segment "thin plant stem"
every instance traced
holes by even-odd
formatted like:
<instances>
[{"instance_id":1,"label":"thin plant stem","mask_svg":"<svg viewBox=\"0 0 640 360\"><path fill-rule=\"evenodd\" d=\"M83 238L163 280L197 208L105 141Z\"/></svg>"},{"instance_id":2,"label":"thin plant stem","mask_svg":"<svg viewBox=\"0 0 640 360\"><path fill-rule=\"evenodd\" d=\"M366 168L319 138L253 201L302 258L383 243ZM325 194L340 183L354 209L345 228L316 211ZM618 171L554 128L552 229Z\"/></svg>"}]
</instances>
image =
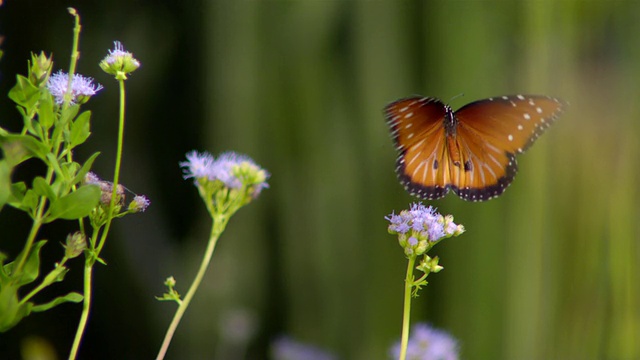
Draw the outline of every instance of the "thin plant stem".
<instances>
[{"instance_id":1,"label":"thin plant stem","mask_svg":"<svg viewBox=\"0 0 640 360\"><path fill-rule=\"evenodd\" d=\"M229 217L227 216L220 216L218 217L214 217L214 221L211 232L210 237L202 262L194 280L184 298L180 304L166 333L165 337L159 352L155 360L160 360L164 359L170 343L178 325L190 302L199 286L208 267L218 240L225 227Z\"/></svg>"},{"instance_id":2,"label":"thin plant stem","mask_svg":"<svg viewBox=\"0 0 640 360\"><path fill-rule=\"evenodd\" d=\"M88 319L91 302L92 271L94 261L91 257L87 257L85 262L84 275L84 296L83 307L81 317L70 353L69 360L72 360L76 358L79 349L80 343L84 333Z\"/></svg>"},{"instance_id":3,"label":"thin plant stem","mask_svg":"<svg viewBox=\"0 0 640 360\"><path fill-rule=\"evenodd\" d=\"M42 290L51 284L51 280L49 280L49 275L47 275L38 286L28 293L25 297L20 300L19 305L25 304L26 303L34 296ZM64 265L68 259L66 255L58 265L57 269L60 269L60 267L64 267Z\"/></svg>"},{"instance_id":4,"label":"thin plant stem","mask_svg":"<svg viewBox=\"0 0 640 360\"><path fill-rule=\"evenodd\" d=\"M105 229L98 244L96 255L100 253L106 240L107 235L109 231L112 219L118 191L117 190L119 182L119 177L123 147L125 114L125 91L124 80L119 79L120 95L119 123L117 144L116 161L113 182L112 189L112 193Z\"/></svg>"},{"instance_id":5,"label":"thin plant stem","mask_svg":"<svg viewBox=\"0 0 640 360\"><path fill-rule=\"evenodd\" d=\"M72 96L72 83L79 54L78 48L79 40L79 35L81 31L80 17L76 10L72 8L68 8L69 12L75 19L75 25L73 31L73 40L70 65L68 76L68 81L67 90L64 99L63 106L63 110L65 110L69 107Z\"/></svg>"},{"instance_id":6,"label":"thin plant stem","mask_svg":"<svg viewBox=\"0 0 640 360\"><path fill-rule=\"evenodd\" d=\"M80 17L75 10L69 7L69 12L75 19L75 24L73 32L73 41L68 83L67 92L68 96L65 96L65 100L63 104L63 109L68 108L71 95L73 74L75 70L79 52L78 51L79 35L81 30ZM33 224L27 239L26 244L21 257L13 272L15 274L20 272L29 254L30 249L42 224L42 220L44 209L48 198L44 197L40 197ZM61 142L59 135L58 139L51 139L55 145L54 148L56 156L60 151L59 147ZM49 185L53 178L53 168L49 166L46 177L46 181Z\"/></svg>"},{"instance_id":7,"label":"thin plant stem","mask_svg":"<svg viewBox=\"0 0 640 360\"><path fill-rule=\"evenodd\" d=\"M93 245L97 244L94 238L91 242L91 249L85 253L87 257L85 264L84 297L82 313L70 355L69 360L75 359L79 345L83 336L88 319L91 302L92 282L92 268L98 258L101 251L105 243L113 217L113 212L116 202L118 182L121 163L124 133L125 113L125 91L124 80L119 80L120 86L120 98L119 127L117 143L116 163L115 166L111 201L108 211L106 223L99 240L97 248ZM96 235L99 229L94 229Z\"/></svg>"},{"instance_id":8,"label":"thin plant stem","mask_svg":"<svg viewBox=\"0 0 640 360\"><path fill-rule=\"evenodd\" d=\"M413 272L416 256L409 256L409 260L408 264L406 277L405 281L404 302L403 319L402 330L401 347L399 360L406 360L406 355L408 343L410 325L410 321L411 299L414 282Z\"/></svg>"}]
</instances>

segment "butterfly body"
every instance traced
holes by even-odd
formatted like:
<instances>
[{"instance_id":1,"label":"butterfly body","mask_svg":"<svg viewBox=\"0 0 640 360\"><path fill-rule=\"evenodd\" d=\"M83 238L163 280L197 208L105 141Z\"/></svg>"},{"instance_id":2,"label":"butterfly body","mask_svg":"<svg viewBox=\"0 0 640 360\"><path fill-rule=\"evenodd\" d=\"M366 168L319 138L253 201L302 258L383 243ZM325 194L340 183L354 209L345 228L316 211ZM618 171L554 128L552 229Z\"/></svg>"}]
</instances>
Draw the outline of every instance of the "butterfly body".
<instances>
[{"instance_id":1,"label":"butterfly body","mask_svg":"<svg viewBox=\"0 0 640 360\"><path fill-rule=\"evenodd\" d=\"M513 180L517 171L516 155L525 151L550 124L554 122L563 110L564 104L559 100L545 96L531 95L515 95L498 97L472 102L455 111L438 99L418 96L398 100L385 107L385 114L399 155L396 164L396 170L401 182L411 194L424 199L439 199L452 191L465 200L472 201L488 200L500 195Z\"/></svg>"}]
</instances>

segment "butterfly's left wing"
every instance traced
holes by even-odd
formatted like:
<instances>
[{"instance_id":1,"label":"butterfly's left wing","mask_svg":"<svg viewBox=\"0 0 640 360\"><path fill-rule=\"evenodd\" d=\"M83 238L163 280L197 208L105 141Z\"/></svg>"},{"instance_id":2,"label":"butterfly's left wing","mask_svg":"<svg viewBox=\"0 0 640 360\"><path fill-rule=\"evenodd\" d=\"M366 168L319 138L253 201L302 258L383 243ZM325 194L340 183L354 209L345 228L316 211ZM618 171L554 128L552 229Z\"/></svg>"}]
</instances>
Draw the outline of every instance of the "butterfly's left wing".
<instances>
[{"instance_id":1,"label":"butterfly's left wing","mask_svg":"<svg viewBox=\"0 0 640 360\"><path fill-rule=\"evenodd\" d=\"M445 104L436 98L412 97L395 101L385 107L385 115L389 124L394 142L399 154L396 164L396 171L401 182L410 194L426 199L437 199L443 197L449 190L451 181L448 169L449 161L448 154L445 144L445 132L443 124L446 109Z\"/></svg>"},{"instance_id":2,"label":"butterfly's left wing","mask_svg":"<svg viewBox=\"0 0 640 360\"><path fill-rule=\"evenodd\" d=\"M460 151L463 163L459 176L453 182L457 185L453 190L464 200L478 201L487 200L500 195L513 180L517 171L516 154L524 152L558 117L563 112L564 104L561 100L543 96L529 95L516 95L491 98L470 103L454 113L458 121L456 138L457 146Z\"/></svg>"}]
</instances>

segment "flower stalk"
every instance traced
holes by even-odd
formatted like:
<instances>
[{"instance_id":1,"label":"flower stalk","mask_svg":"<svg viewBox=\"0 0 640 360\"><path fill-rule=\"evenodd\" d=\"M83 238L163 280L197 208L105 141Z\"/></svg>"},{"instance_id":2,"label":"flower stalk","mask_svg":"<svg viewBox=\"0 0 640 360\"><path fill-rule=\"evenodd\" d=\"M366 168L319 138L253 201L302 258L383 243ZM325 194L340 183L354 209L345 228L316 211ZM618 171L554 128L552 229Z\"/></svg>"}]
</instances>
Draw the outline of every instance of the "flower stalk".
<instances>
[{"instance_id":1,"label":"flower stalk","mask_svg":"<svg viewBox=\"0 0 640 360\"><path fill-rule=\"evenodd\" d=\"M204 202L213 222L209 240L199 269L185 297L181 300L175 288L175 280L171 276L165 281L168 291L157 299L163 301L174 301L179 305L168 328L156 359L160 360L165 358L170 343L183 316L200 284L211 261L215 247L231 216L243 206L257 198L261 190L268 187L266 181L270 174L253 162L249 157L231 152L221 154L216 160L210 153L198 153L194 151L187 154L187 161L179 164L184 168L184 179L193 178L199 193Z\"/></svg>"},{"instance_id":2,"label":"flower stalk","mask_svg":"<svg viewBox=\"0 0 640 360\"><path fill-rule=\"evenodd\" d=\"M438 264L438 257L431 258L426 254L430 249L445 238L461 235L464 231L464 226L453 223L453 217L449 215L445 216L440 215L431 207L426 207L422 204L414 203L409 210L404 210L397 214L393 213L384 218L389 221L388 232L398 236L399 245L403 248L408 261L404 292L403 309L402 332L399 355L400 360L406 360L409 340L411 304L411 297L417 297L419 289L428 284L426 279L429 274L441 271L443 267ZM415 268L424 273L417 281L413 273ZM419 256L424 257L419 265L415 266L416 261Z\"/></svg>"}]
</instances>

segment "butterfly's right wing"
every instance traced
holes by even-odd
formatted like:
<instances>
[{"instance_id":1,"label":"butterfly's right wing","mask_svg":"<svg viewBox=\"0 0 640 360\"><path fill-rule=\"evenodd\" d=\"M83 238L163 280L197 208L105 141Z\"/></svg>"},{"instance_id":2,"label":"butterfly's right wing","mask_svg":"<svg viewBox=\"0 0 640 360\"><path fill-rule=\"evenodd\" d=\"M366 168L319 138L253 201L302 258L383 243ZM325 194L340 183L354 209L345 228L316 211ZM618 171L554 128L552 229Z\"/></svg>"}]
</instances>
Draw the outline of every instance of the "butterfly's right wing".
<instances>
[{"instance_id":1,"label":"butterfly's right wing","mask_svg":"<svg viewBox=\"0 0 640 360\"><path fill-rule=\"evenodd\" d=\"M530 95L517 95L492 98L473 102L454 112L458 122L456 139L463 161L462 171L454 179L454 190L463 200L478 201L488 200L502 194L515 177L517 170L516 154L524 152L557 118L562 111L564 104L559 100L550 97Z\"/></svg>"},{"instance_id":2,"label":"butterfly's right wing","mask_svg":"<svg viewBox=\"0 0 640 360\"><path fill-rule=\"evenodd\" d=\"M396 163L396 171L401 182L410 194L425 199L435 199L442 198L449 190L451 182L449 169L450 163L449 155L445 141L445 130L443 123L446 109L445 104L436 98L412 97L395 101L385 107L385 115L390 128L394 143L399 153Z\"/></svg>"}]
</instances>

